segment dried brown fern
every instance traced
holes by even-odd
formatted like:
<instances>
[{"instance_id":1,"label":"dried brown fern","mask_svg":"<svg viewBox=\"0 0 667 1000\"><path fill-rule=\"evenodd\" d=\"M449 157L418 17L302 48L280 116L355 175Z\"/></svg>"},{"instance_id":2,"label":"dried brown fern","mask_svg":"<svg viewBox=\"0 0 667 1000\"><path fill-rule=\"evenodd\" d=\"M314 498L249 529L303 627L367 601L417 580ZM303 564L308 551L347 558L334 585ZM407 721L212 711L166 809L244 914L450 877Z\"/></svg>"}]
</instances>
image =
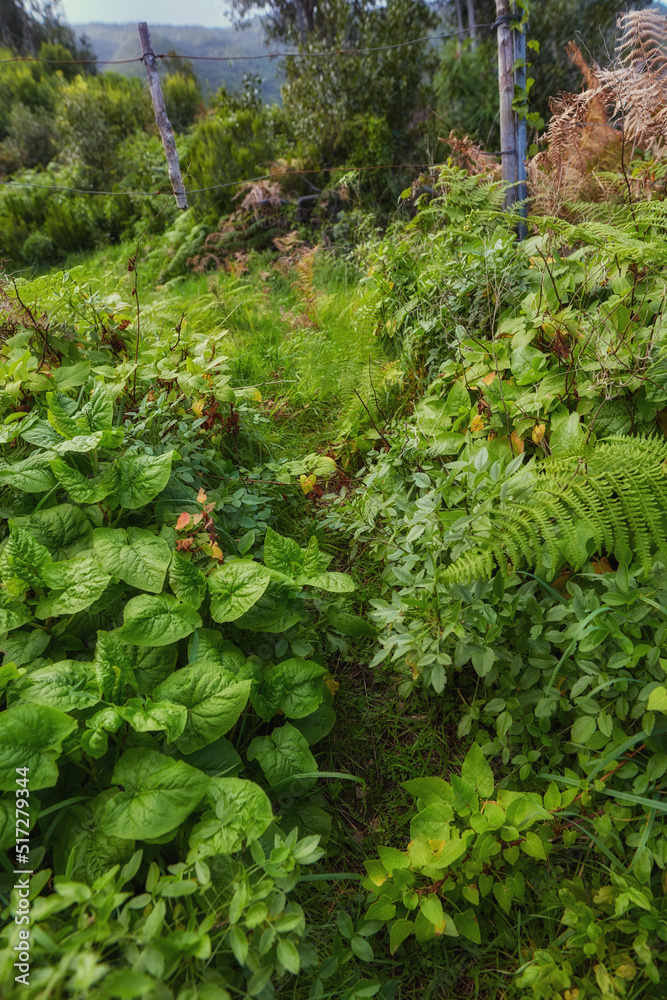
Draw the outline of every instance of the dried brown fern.
<instances>
[{"instance_id":1,"label":"dried brown fern","mask_svg":"<svg viewBox=\"0 0 667 1000\"><path fill-rule=\"evenodd\" d=\"M575 201L588 200L594 201L610 195L609 178L602 184L599 175L616 169L622 177L626 198L631 203L640 194L627 171L627 159L637 150L648 150L656 157L663 157L667 127L667 15L651 10L625 12L618 19L618 39L612 64L604 70L595 64L588 66L576 44L569 43L568 54L583 74L585 89L579 94L561 94L550 102L552 114L545 136L547 147L529 163L529 175L538 209L553 214L567 214L567 206ZM646 197L646 178L642 178L641 196Z\"/></svg>"},{"instance_id":2,"label":"dried brown fern","mask_svg":"<svg viewBox=\"0 0 667 1000\"><path fill-rule=\"evenodd\" d=\"M501 175L501 167L498 162L497 157L484 151L470 139L468 135L457 137L452 129L446 139L441 138L438 140L445 143L450 147L453 162L471 175L483 174L498 180Z\"/></svg>"}]
</instances>

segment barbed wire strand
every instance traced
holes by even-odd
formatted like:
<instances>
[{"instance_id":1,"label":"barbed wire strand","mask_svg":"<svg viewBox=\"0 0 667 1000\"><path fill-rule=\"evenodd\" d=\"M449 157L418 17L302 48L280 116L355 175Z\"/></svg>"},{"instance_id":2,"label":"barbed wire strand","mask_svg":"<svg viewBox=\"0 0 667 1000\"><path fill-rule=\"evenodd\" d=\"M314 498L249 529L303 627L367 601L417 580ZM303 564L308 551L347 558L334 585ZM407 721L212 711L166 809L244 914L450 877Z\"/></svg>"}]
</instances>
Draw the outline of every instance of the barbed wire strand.
<instances>
[{"instance_id":1,"label":"barbed wire strand","mask_svg":"<svg viewBox=\"0 0 667 1000\"><path fill-rule=\"evenodd\" d=\"M226 56L214 56L186 55L174 53L162 53L153 55L157 59L177 58L190 61L209 61L232 62L248 60L261 60L283 58L326 58L345 55L358 55L393 50L429 41L440 40L458 36L460 32L455 31L447 33L426 36L388 45L369 47L345 48L315 52L276 52L261 54ZM36 56L18 56L0 60L0 64L20 62L34 62L58 65L120 65L143 62L144 56L120 60L88 59L74 59L66 60L48 59ZM492 23L473 25L474 29L493 27Z\"/></svg>"},{"instance_id":2,"label":"barbed wire strand","mask_svg":"<svg viewBox=\"0 0 667 1000\"><path fill-rule=\"evenodd\" d=\"M440 165L429 163L401 163L401 164L361 166L357 167L346 165L298 170L286 170L233 181L196 189L186 189L186 196L197 194L219 189L240 186L265 180L278 179L284 176L324 173L398 169L414 169L433 168ZM86 189L64 186L43 185L25 181L6 181L0 180L0 187L26 187L58 192L74 193L95 196L140 197L157 197L163 195L172 195L167 191L158 190L153 192L139 191L114 191Z\"/></svg>"}]
</instances>

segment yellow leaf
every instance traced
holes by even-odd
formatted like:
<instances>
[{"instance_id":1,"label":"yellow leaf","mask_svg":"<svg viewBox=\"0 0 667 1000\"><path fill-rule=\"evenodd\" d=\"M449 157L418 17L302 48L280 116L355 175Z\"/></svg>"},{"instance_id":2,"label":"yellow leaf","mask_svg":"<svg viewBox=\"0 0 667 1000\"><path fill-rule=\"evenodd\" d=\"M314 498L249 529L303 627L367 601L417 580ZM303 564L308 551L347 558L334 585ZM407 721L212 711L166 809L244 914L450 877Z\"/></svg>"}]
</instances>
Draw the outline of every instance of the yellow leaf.
<instances>
[{"instance_id":1,"label":"yellow leaf","mask_svg":"<svg viewBox=\"0 0 667 1000\"><path fill-rule=\"evenodd\" d=\"M511 434L510 438L511 442L512 450L514 454L520 454L524 452L524 443L515 430Z\"/></svg>"},{"instance_id":2,"label":"yellow leaf","mask_svg":"<svg viewBox=\"0 0 667 1000\"><path fill-rule=\"evenodd\" d=\"M197 502L201 504L205 504L207 500L207 495L203 488L200 488L197 497Z\"/></svg>"},{"instance_id":3,"label":"yellow leaf","mask_svg":"<svg viewBox=\"0 0 667 1000\"><path fill-rule=\"evenodd\" d=\"M543 439L545 434L545 424L538 424L534 426L531 437L533 442L537 445L539 445Z\"/></svg>"},{"instance_id":4,"label":"yellow leaf","mask_svg":"<svg viewBox=\"0 0 667 1000\"><path fill-rule=\"evenodd\" d=\"M262 395L259 389L255 389L253 393L251 398L255 401L261 402L262 400Z\"/></svg>"},{"instance_id":5,"label":"yellow leaf","mask_svg":"<svg viewBox=\"0 0 667 1000\"><path fill-rule=\"evenodd\" d=\"M304 493L305 494L309 493L314 487L316 482L316 476L313 474L307 477L303 473L300 477L301 486Z\"/></svg>"},{"instance_id":6,"label":"yellow leaf","mask_svg":"<svg viewBox=\"0 0 667 1000\"><path fill-rule=\"evenodd\" d=\"M487 374L481 381L486 385L492 384L496 376L496 371Z\"/></svg>"},{"instance_id":7,"label":"yellow leaf","mask_svg":"<svg viewBox=\"0 0 667 1000\"><path fill-rule=\"evenodd\" d=\"M203 411L205 404L205 399L202 398L194 403L191 408L193 412L197 418L201 418L203 415Z\"/></svg>"},{"instance_id":8,"label":"yellow leaf","mask_svg":"<svg viewBox=\"0 0 667 1000\"><path fill-rule=\"evenodd\" d=\"M223 553L220 547L216 542L210 546L210 552L211 558L216 559L222 561L223 557Z\"/></svg>"},{"instance_id":9,"label":"yellow leaf","mask_svg":"<svg viewBox=\"0 0 667 1000\"><path fill-rule=\"evenodd\" d=\"M470 431L475 432L483 429L484 423L482 418L478 413L473 419L470 425Z\"/></svg>"},{"instance_id":10,"label":"yellow leaf","mask_svg":"<svg viewBox=\"0 0 667 1000\"><path fill-rule=\"evenodd\" d=\"M325 684L333 696L338 691L340 686L338 682L332 678L325 678Z\"/></svg>"}]
</instances>

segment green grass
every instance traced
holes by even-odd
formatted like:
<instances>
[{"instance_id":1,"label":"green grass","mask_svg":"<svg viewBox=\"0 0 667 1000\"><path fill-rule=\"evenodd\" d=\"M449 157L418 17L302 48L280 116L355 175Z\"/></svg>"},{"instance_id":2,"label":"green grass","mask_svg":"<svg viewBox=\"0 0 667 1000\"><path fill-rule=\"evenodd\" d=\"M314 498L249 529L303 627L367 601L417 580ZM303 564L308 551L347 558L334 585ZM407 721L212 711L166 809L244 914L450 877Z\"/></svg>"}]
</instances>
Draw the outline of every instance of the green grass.
<instances>
[{"instance_id":1,"label":"green grass","mask_svg":"<svg viewBox=\"0 0 667 1000\"><path fill-rule=\"evenodd\" d=\"M320 253L311 273L278 267L270 253L251 257L249 270L239 276L222 272L176 278L161 287L156 284L165 251L161 241L137 255L139 312L142 328L162 331L171 338L181 318L200 332L227 329L226 347L234 386L258 386L263 399L244 408L238 446L244 464L297 458L311 452L332 453L344 427L367 418L355 390L363 390L371 403L386 358L377 339L360 318L358 274L351 264ZM332 819L327 855L317 870L335 877L303 882L298 892L322 955L326 955L334 941L336 911L346 910L355 922L363 915L366 894L356 879L336 875L365 875L364 863L383 844L402 848L409 840L413 802L400 783L415 776L446 775L459 767L463 754L456 736L456 725L438 702L417 691L407 702L398 695L398 680L385 670L367 668L374 649L359 643L346 654L333 658L329 665L340 686L335 699L337 723L327 740L317 748L319 769L364 778L362 783L323 778L317 799ZM329 997L336 998L362 974L396 985L386 996L414 1000L503 997L503 969L516 967L516 956L443 947L424 951L415 943L405 948L403 961L396 960L379 938L372 940L377 957L371 965L343 968L329 982ZM316 505L298 492L285 506L282 528L295 538L315 531L334 558L336 569L351 569L362 587L358 610L363 614L364 598L380 591L379 565L365 562L362 552L350 567L350 540L344 536L324 536ZM68 268L82 267L78 279L103 295L117 293L136 315L132 294L134 275L127 271L127 259L135 254L135 245L123 244L92 255L78 255L67 262ZM306 1000L310 991L307 977L282 980L275 995L282 1000Z\"/></svg>"},{"instance_id":2,"label":"green grass","mask_svg":"<svg viewBox=\"0 0 667 1000\"><path fill-rule=\"evenodd\" d=\"M383 376L373 373L388 359L376 337L359 316L358 269L346 260L337 260L328 253L318 253L311 273L304 276L298 267L276 264L275 253L250 254L247 272L237 275L223 271L178 277L161 286L156 283L167 251L163 238L142 247L137 257L139 314L141 325L170 335L181 320L199 332L227 331L227 353L234 386L256 386L263 397L254 418L254 433L262 439L263 460L321 451L328 454L341 437L341 424L350 424L350 415L366 418L355 391L362 387L367 396ZM135 243L126 243L91 254L72 255L61 270L81 269L78 280L104 295L119 294L134 317L137 310L132 295L135 274L127 272L127 261L137 253Z\"/></svg>"}]
</instances>

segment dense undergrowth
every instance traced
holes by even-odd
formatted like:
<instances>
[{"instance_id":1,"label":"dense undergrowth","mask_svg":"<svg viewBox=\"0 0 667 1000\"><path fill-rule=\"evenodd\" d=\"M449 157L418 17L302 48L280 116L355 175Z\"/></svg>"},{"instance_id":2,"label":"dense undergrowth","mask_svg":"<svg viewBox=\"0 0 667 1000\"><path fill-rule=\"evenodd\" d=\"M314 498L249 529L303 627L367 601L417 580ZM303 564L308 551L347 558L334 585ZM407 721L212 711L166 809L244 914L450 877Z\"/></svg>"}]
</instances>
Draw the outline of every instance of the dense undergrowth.
<instances>
[{"instance_id":1,"label":"dense undergrowth","mask_svg":"<svg viewBox=\"0 0 667 1000\"><path fill-rule=\"evenodd\" d=\"M127 272L123 248L60 272L4 285L3 575L4 846L13 845L14 767L30 766L30 804L33 943L30 995L65 996L373 996L658 997L667 924L664 911L665 642L664 412L662 213L648 203L604 231L581 225L575 237L547 220L520 246L497 209L496 184L447 167L437 197L409 224L345 257L297 246L288 260L252 253L242 268L158 283L164 243L140 248ZM18 925L7 923L4 976L9 989Z\"/></svg>"},{"instance_id":2,"label":"dense undergrowth","mask_svg":"<svg viewBox=\"0 0 667 1000\"><path fill-rule=\"evenodd\" d=\"M365 213L359 173L324 172L306 217L302 189L281 160L239 199L197 204L180 217L161 195L141 209L106 200L75 229L73 198L54 208L46 195L2 194L12 256L0 285L0 698L0 846L8 852L0 878L0 987L7 998L201 1000L236 998L613 1000L663 997L667 935L667 521L667 405L664 162L651 137L629 165L615 135L568 158L555 114L547 153L530 166L536 209L528 239L519 243L488 156L463 139L453 160L406 189L392 221ZM264 156L266 114L245 94L180 140L210 173L233 128L248 128L242 155ZM85 110L95 86L57 81L44 84ZM127 149L151 173L144 137L116 136L115 150ZM15 881L23 867L30 871L29 903ZM64 270L24 270L56 257ZM601 113L589 93L576 105ZM29 947L28 982L17 965Z\"/></svg>"}]
</instances>

